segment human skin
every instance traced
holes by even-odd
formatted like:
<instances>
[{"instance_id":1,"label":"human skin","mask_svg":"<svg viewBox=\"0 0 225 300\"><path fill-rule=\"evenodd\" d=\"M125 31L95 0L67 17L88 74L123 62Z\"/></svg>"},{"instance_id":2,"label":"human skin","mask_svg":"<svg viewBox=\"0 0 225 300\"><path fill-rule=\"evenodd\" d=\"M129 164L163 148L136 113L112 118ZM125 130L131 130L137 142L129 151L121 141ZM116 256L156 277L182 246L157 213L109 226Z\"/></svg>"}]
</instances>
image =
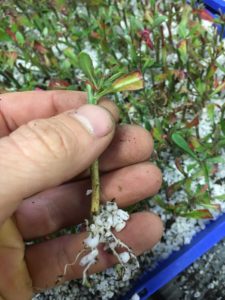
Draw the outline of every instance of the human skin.
<instances>
[{"instance_id":1,"label":"human skin","mask_svg":"<svg viewBox=\"0 0 225 300\"><path fill-rule=\"evenodd\" d=\"M86 105L86 94L81 92L65 91L33 91L2 94L0 96L0 258L0 300L24 300L31 299L34 291L54 286L59 275L63 273L65 265L73 261L76 256L83 247L83 240L87 236L86 232L62 236L31 245L25 246L24 242L47 236L59 230L82 222L89 216L90 202L90 197L86 196L86 192L90 187L88 168L95 159L100 157L101 186L101 202L115 199L120 207L126 207L158 192L162 181L160 169L148 161L153 150L153 142L149 132L140 127L131 125L118 125L119 114L115 105L107 100L101 101L100 106ZM150 248L160 240L163 230L162 222L157 216L149 212L139 212L132 215L124 230L115 234L138 255ZM101 251L98 263L89 269L91 273L101 271L117 263L116 258L108 253ZM78 263L73 265L60 282L82 277L83 268Z\"/></svg>"}]
</instances>

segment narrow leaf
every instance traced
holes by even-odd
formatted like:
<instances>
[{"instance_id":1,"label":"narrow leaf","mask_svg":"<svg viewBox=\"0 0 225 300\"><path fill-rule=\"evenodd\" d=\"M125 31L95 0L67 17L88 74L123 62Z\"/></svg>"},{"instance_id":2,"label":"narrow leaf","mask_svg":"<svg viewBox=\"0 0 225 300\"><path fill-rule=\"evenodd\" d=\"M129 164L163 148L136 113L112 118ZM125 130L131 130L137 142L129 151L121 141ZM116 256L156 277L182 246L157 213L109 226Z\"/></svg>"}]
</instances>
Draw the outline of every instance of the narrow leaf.
<instances>
[{"instance_id":1,"label":"narrow leaf","mask_svg":"<svg viewBox=\"0 0 225 300\"><path fill-rule=\"evenodd\" d=\"M70 60L73 64L77 64L77 58L76 54L75 54L73 49L69 47L65 48L67 49L63 49L65 50L63 51L66 57L70 59Z\"/></svg>"},{"instance_id":2,"label":"narrow leaf","mask_svg":"<svg viewBox=\"0 0 225 300\"><path fill-rule=\"evenodd\" d=\"M207 113L211 122L214 122L215 114L215 104L211 103L207 105Z\"/></svg>"},{"instance_id":3,"label":"narrow leaf","mask_svg":"<svg viewBox=\"0 0 225 300\"><path fill-rule=\"evenodd\" d=\"M185 64L186 63L188 59L187 50L187 43L186 39L184 39L179 43L178 47L178 51L180 55L180 57L182 61Z\"/></svg>"},{"instance_id":4,"label":"narrow leaf","mask_svg":"<svg viewBox=\"0 0 225 300\"><path fill-rule=\"evenodd\" d=\"M222 201L225 201L225 194L220 194L222 195L214 196L215 199Z\"/></svg>"},{"instance_id":5,"label":"narrow leaf","mask_svg":"<svg viewBox=\"0 0 225 300\"><path fill-rule=\"evenodd\" d=\"M173 133L171 137L174 143L184 151L190 155L190 156L196 160L198 160L197 156L195 154L190 148L188 144L182 136L178 133Z\"/></svg>"},{"instance_id":6,"label":"narrow leaf","mask_svg":"<svg viewBox=\"0 0 225 300\"><path fill-rule=\"evenodd\" d=\"M178 25L178 33L181 38L184 39L189 35L189 30L188 25L189 17L192 12L192 10L191 6L187 5L186 5L182 13L181 21Z\"/></svg>"},{"instance_id":7,"label":"narrow leaf","mask_svg":"<svg viewBox=\"0 0 225 300\"><path fill-rule=\"evenodd\" d=\"M225 82L224 82L218 86L213 93L211 93L210 97L212 97L224 89L225 89Z\"/></svg>"},{"instance_id":8,"label":"narrow leaf","mask_svg":"<svg viewBox=\"0 0 225 300\"><path fill-rule=\"evenodd\" d=\"M153 28L158 26L164 22L167 21L168 18L166 16L160 15L161 16L157 16L154 20L152 27Z\"/></svg>"},{"instance_id":9,"label":"narrow leaf","mask_svg":"<svg viewBox=\"0 0 225 300\"><path fill-rule=\"evenodd\" d=\"M193 150L197 152L201 153L207 150L206 149L203 145L200 144L199 139L195 136L191 136L189 139L190 144L189 144L192 150Z\"/></svg>"},{"instance_id":10,"label":"narrow leaf","mask_svg":"<svg viewBox=\"0 0 225 300\"><path fill-rule=\"evenodd\" d=\"M167 210L168 208L168 204L158 195L157 194L154 198L155 203L159 205L161 207Z\"/></svg>"},{"instance_id":11,"label":"narrow leaf","mask_svg":"<svg viewBox=\"0 0 225 300\"><path fill-rule=\"evenodd\" d=\"M197 219L212 219L213 217L209 210L207 209L200 209L198 210L190 211L183 214L180 214L181 216L186 217Z\"/></svg>"},{"instance_id":12,"label":"narrow leaf","mask_svg":"<svg viewBox=\"0 0 225 300\"><path fill-rule=\"evenodd\" d=\"M217 62L216 61L216 66L223 72L225 73L225 69L224 65L222 65Z\"/></svg>"},{"instance_id":13,"label":"narrow leaf","mask_svg":"<svg viewBox=\"0 0 225 300\"><path fill-rule=\"evenodd\" d=\"M137 71L121 77L116 80L112 85L113 90L114 92L125 91L129 91L142 89L144 86L144 81L141 72Z\"/></svg>"},{"instance_id":14,"label":"narrow leaf","mask_svg":"<svg viewBox=\"0 0 225 300\"><path fill-rule=\"evenodd\" d=\"M205 93L206 89L206 85L201 79L197 79L196 82L196 88L199 94L202 95Z\"/></svg>"},{"instance_id":15,"label":"narrow leaf","mask_svg":"<svg viewBox=\"0 0 225 300\"><path fill-rule=\"evenodd\" d=\"M222 156L217 156L208 158L207 159L206 161L209 163L217 164L220 163L225 163L225 158Z\"/></svg>"},{"instance_id":16,"label":"narrow leaf","mask_svg":"<svg viewBox=\"0 0 225 300\"><path fill-rule=\"evenodd\" d=\"M186 177L187 177L187 175L185 171L184 172L184 167L183 166L180 158L178 157L176 157L175 162L175 164L178 170Z\"/></svg>"},{"instance_id":17,"label":"narrow leaf","mask_svg":"<svg viewBox=\"0 0 225 300\"><path fill-rule=\"evenodd\" d=\"M85 52L81 52L78 57L78 61L80 69L82 70L84 74L91 82L92 83L96 86L95 73L92 60L90 56L86 53Z\"/></svg>"},{"instance_id":18,"label":"narrow leaf","mask_svg":"<svg viewBox=\"0 0 225 300\"><path fill-rule=\"evenodd\" d=\"M17 40L19 44L23 45L25 41L24 38L25 37L21 34L23 33L21 33L18 31L17 30L15 37L16 35L16 40Z\"/></svg>"},{"instance_id":19,"label":"narrow leaf","mask_svg":"<svg viewBox=\"0 0 225 300\"><path fill-rule=\"evenodd\" d=\"M187 36L189 35L189 30L187 24L187 20L182 19L182 20L178 25L178 33L180 37L184 39L188 37Z\"/></svg>"},{"instance_id":20,"label":"narrow leaf","mask_svg":"<svg viewBox=\"0 0 225 300\"><path fill-rule=\"evenodd\" d=\"M1 28L0 29L0 42L6 42L11 41L11 37Z\"/></svg>"},{"instance_id":21,"label":"narrow leaf","mask_svg":"<svg viewBox=\"0 0 225 300\"><path fill-rule=\"evenodd\" d=\"M212 209L218 212L221 212L221 205L219 204L213 204L209 203L205 204L206 203L202 204L202 202L200 205L208 209Z\"/></svg>"},{"instance_id":22,"label":"narrow leaf","mask_svg":"<svg viewBox=\"0 0 225 300\"><path fill-rule=\"evenodd\" d=\"M176 182L171 185L167 187L166 192L166 193L169 199L176 191L177 191L181 188L183 184L183 180L179 180L181 181Z\"/></svg>"},{"instance_id":23,"label":"narrow leaf","mask_svg":"<svg viewBox=\"0 0 225 300\"><path fill-rule=\"evenodd\" d=\"M124 75L124 71L118 71L118 72L114 74L110 77L109 78L107 81L108 82L113 82L123 75Z\"/></svg>"}]
</instances>

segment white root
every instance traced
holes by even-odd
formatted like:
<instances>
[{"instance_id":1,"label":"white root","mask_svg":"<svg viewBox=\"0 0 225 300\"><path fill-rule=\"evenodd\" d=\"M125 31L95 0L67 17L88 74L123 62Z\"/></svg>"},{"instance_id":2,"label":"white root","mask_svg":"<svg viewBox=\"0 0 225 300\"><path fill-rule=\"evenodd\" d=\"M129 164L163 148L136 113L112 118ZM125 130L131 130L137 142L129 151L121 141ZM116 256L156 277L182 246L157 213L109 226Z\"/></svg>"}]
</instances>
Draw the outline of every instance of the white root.
<instances>
[{"instance_id":1,"label":"white root","mask_svg":"<svg viewBox=\"0 0 225 300\"><path fill-rule=\"evenodd\" d=\"M83 249L83 250L79 252L77 256L76 256L74 261L71 263L66 264L64 268L64 271L63 276L65 276L67 272L68 267L70 267L76 264L77 261L82 254L87 251L87 249Z\"/></svg>"},{"instance_id":2,"label":"white root","mask_svg":"<svg viewBox=\"0 0 225 300\"><path fill-rule=\"evenodd\" d=\"M121 209L118 209L116 202L108 202L105 204L100 206L100 211L97 216L93 216L93 220L91 224L89 224L88 220L85 220L86 228L89 233L88 237L84 241L85 249L79 252L75 259L73 263L66 265L64 269L64 277L66 273L69 266L73 266L84 252L88 251L88 253L81 258L79 264L83 267L85 267L83 273L83 284L87 284L87 273L90 267L97 262L97 259L99 252L98 248L99 244L104 244L104 251L110 250L117 258L122 267L123 273L123 280L128 279L131 275L133 271L139 267L139 263L136 256L129 247L115 236L112 230L119 232L125 228L127 220L129 219L129 214ZM117 249L123 249L123 252L118 252Z\"/></svg>"},{"instance_id":3,"label":"white root","mask_svg":"<svg viewBox=\"0 0 225 300\"><path fill-rule=\"evenodd\" d=\"M104 250L108 249L112 251L113 255L115 255L123 268L127 278L135 268L136 269L139 265L137 258L129 247L115 236L112 231L113 230L119 232L125 228L127 220L129 219L129 214L121 209L118 209L116 202L108 202L101 206L99 215L93 217L93 221L90 225L86 219L87 232L88 230L89 235L84 241L85 247L91 251L81 258L80 263L81 266L86 266L83 272L83 282L87 282L87 272L91 265L95 264L97 258L98 252L97 248L100 243L105 245ZM116 249L119 248L123 248L123 252L119 253ZM132 267L129 266L130 261L132 261Z\"/></svg>"}]
</instances>

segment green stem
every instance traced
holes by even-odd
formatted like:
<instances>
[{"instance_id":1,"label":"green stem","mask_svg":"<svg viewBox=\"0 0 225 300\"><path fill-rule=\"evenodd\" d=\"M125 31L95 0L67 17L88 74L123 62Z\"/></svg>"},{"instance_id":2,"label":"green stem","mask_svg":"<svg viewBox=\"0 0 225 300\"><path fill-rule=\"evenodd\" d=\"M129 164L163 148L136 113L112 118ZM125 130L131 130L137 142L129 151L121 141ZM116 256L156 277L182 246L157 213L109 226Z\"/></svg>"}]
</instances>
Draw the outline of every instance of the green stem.
<instances>
[{"instance_id":1,"label":"green stem","mask_svg":"<svg viewBox=\"0 0 225 300\"><path fill-rule=\"evenodd\" d=\"M99 163L98 159L94 161L90 168L91 181L92 187L91 206L91 215L95 215L98 214L99 210L100 202L100 182L99 167ZM91 85L88 84L87 87L88 99L88 103L91 104L97 104L96 98L93 94Z\"/></svg>"},{"instance_id":2,"label":"green stem","mask_svg":"<svg viewBox=\"0 0 225 300\"><path fill-rule=\"evenodd\" d=\"M96 160L95 160L90 169L91 173L92 190L91 207L91 214L94 215L98 214L99 210L100 202L100 184L99 167L99 163L98 159Z\"/></svg>"},{"instance_id":3,"label":"green stem","mask_svg":"<svg viewBox=\"0 0 225 300\"><path fill-rule=\"evenodd\" d=\"M208 186L208 189L210 195L211 193L211 189L209 177L209 174L206 162L205 161L201 161L201 164L203 169L206 182Z\"/></svg>"}]
</instances>

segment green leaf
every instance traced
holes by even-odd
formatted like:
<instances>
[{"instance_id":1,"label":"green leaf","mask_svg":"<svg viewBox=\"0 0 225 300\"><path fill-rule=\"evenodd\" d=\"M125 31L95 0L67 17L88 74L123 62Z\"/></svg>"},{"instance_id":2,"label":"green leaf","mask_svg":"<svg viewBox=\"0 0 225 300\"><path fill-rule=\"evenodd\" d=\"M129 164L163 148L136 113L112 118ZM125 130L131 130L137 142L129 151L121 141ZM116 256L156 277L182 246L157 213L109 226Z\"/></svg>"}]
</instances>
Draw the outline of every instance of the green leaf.
<instances>
[{"instance_id":1,"label":"green leaf","mask_svg":"<svg viewBox=\"0 0 225 300\"><path fill-rule=\"evenodd\" d=\"M221 91L225 88L225 82L224 82L218 86L214 91L214 93L213 91L210 95L210 97L212 97Z\"/></svg>"},{"instance_id":2,"label":"green leaf","mask_svg":"<svg viewBox=\"0 0 225 300\"><path fill-rule=\"evenodd\" d=\"M90 56L86 53L85 52L81 52L78 56L78 63L80 68L83 72L86 77L96 86L97 86L96 83L95 72L92 60Z\"/></svg>"},{"instance_id":3,"label":"green leaf","mask_svg":"<svg viewBox=\"0 0 225 300\"><path fill-rule=\"evenodd\" d=\"M43 34L46 38L48 36L49 32L48 31L48 27L45 27L43 30Z\"/></svg>"},{"instance_id":4,"label":"green leaf","mask_svg":"<svg viewBox=\"0 0 225 300\"><path fill-rule=\"evenodd\" d=\"M104 0L84 0L88 6L93 7L105 4Z\"/></svg>"},{"instance_id":5,"label":"green leaf","mask_svg":"<svg viewBox=\"0 0 225 300\"><path fill-rule=\"evenodd\" d=\"M126 91L132 91L142 89L144 86L144 81L141 72L137 71L123 76L117 79L112 83L110 82L112 77L108 79L108 85L106 85L105 89L96 96L97 101L102 97L108 94L117 92ZM117 74L114 75L117 77Z\"/></svg>"},{"instance_id":6,"label":"green leaf","mask_svg":"<svg viewBox=\"0 0 225 300\"><path fill-rule=\"evenodd\" d=\"M218 212L221 212L221 205L219 204L206 203L202 204L204 203L200 203L200 205L208 209L210 209L214 210Z\"/></svg>"},{"instance_id":7,"label":"green leaf","mask_svg":"<svg viewBox=\"0 0 225 300\"><path fill-rule=\"evenodd\" d=\"M23 45L25 41L24 38L24 37L21 32L17 31L15 35L16 37L17 42L21 45Z\"/></svg>"},{"instance_id":8,"label":"green leaf","mask_svg":"<svg viewBox=\"0 0 225 300\"><path fill-rule=\"evenodd\" d=\"M207 105L207 113L209 117L211 122L214 122L215 112L215 104L211 103Z\"/></svg>"},{"instance_id":9,"label":"green leaf","mask_svg":"<svg viewBox=\"0 0 225 300\"><path fill-rule=\"evenodd\" d=\"M180 189L181 189L184 183L184 182L185 181L181 180L179 181L178 181L174 183L167 187L166 192L168 198L169 198L176 192Z\"/></svg>"},{"instance_id":10,"label":"green leaf","mask_svg":"<svg viewBox=\"0 0 225 300\"><path fill-rule=\"evenodd\" d=\"M223 72L225 73L225 67L217 62L216 61L216 66Z\"/></svg>"},{"instance_id":11,"label":"green leaf","mask_svg":"<svg viewBox=\"0 0 225 300\"><path fill-rule=\"evenodd\" d=\"M123 75L124 75L124 72L126 71L120 71L116 73L111 76L107 79L107 82L113 82Z\"/></svg>"},{"instance_id":12,"label":"green leaf","mask_svg":"<svg viewBox=\"0 0 225 300\"><path fill-rule=\"evenodd\" d=\"M150 0L150 3L152 7L154 7L156 0Z\"/></svg>"},{"instance_id":13,"label":"green leaf","mask_svg":"<svg viewBox=\"0 0 225 300\"><path fill-rule=\"evenodd\" d=\"M182 20L178 25L178 32L179 36L183 39L187 38L189 34L189 30L187 26L187 22L186 20Z\"/></svg>"},{"instance_id":14,"label":"green leaf","mask_svg":"<svg viewBox=\"0 0 225 300\"><path fill-rule=\"evenodd\" d=\"M11 39L9 35L1 28L0 29L0 42L6 42L11 41Z\"/></svg>"},{"instance_id":15,"label":"green leaf","mask_svg":"<svg viewBox=\"0 0 225 300\"><path fill-rule=\"evenodd\" d=\"M189 17L192 12L192 9L190 5L185 5L185 6L182 12L181 21L178 25L178 32L179 36L183 39L187 38L189 35L189 28L188 23L190 19L190 17Z\"/></svg>"},{"instance_id":16,"label":"green leaf","mask_svg":"<svg viewBox=\"0 0 225 300\"><path fill-rule=\"evenodd\" d=\"M225 201L225 194L220 194L222 195L214 196L215 199L222 201Z\"/></svg>"},{"instance_id":17,"label":"green leaf","mask_svg":"<svg viewBox=\"0 0 225 300\"><path fill-rule=\"evenodd\" d=\"M199 219L212 219L213 217L209 210L207 209L200 209L198 210L190 211L179 215L181 216L190 218Z\"/></svg>"},{"instance_id":18,"label":"green leaf","mask_svg":"<svg viewBox=\"0 0 225 300\"><path fill-rule=\"evenodd\" d=\"M161 129L162 128L154 127L152 131L153 138L159 141L160 142L164 141L163 140L163 133Z\"/></svg>"},{"instance_id":19,"label":"green leaf","mask_svg":"<svg viewBox=\"0 0 225 300\"><path fill-rule=\"evenodd\" d=\"M66 57L70 59L71 63L74 63L72 64L77 65L78 60L76 54L74 52L73 48L69 47L68 47L62 51L64 52L64 53Z\"/></svg>"},{"instance_id":20,"label":"green leaf","mask_svg":"<svg viewBox=\"0 0 225 300\"><path fill-rule=\"evenodd\" d=\"M186 63L188 59L187 50L187 42L184 38L179 44L178 47L178 51L180 55L180 57L182 61L185 64Z\"/></svg>"},{"instance_id":21,"label":"green leaf","mask_svg":"<svg viewBox=\"0 0 225 300\"><path fill-rule=\"evenodd\" d=\"M188 144L182 136L178 133L173 133L171 137L174 143L184 151L188 154L194 159L198 161L198 157L195 154L190 148Z\"/></svg>"},{"instance_id":22,"label":"green leaf","mask_svg":"<svg viewBox=\"0 0 225 300\"><path fill-rule=\"evenodd\" d=\"M225 158L222 157L222 155L220 156L218 156L207 158L207 163L217 164L218 163L225 163Z\"/></svg>"},{"instance_id":23,"label":"green leaf","mask_svg":"<svg viewBox=\"0 0 225 300\"><path fill-rule=\"evenodd\" d=\"M157 195L153 198L156 204L165 209L167 208L168 204L158 195Z\"/></svg>"},{"instance_id":24,"label":"green leaf","mask_svg":"<svg viewBox=\"0 0 225 300\"><path fill-rule=\"evenodd\" d=\"M197 164L195 163L187 165L187 172L189 172L195 168L196 168Z\"/></svg>"},{"instance_id":25,"label":"green leaf","mask_svg":"<svg viewBox=\"0 0 225 300\"><path fill-rule=\"evenodd\" d=\"M142 70L146 70L144 69L149 68L153 66L155 62L155 60L151 58L148 58L145 62L142 68Z\"/></svg>"},{"instance_id":26,"label":"green leaf","mask_svg":"<svg viewBox=\"0 0 225 300\"><path fill-rule=\"evenodd\" d=\"M206 151L206 148L201 144L200 143L198 138L194 136L191 136L189 140L191 144L194 149L194 151L201 153Z\"/></svg>"},{"instance_id":27,"label":"green leaf","mask_svg":"<svg viewBox=\"0 0 225 300\"><path fill-rule=\"evenodd\" d=\"M203 95L206 89L206 85L201 79L197 79L196 82L196 88L199 94L202 95Z\"/></svg>"},{"instance_id":28,"label":"green leaf","mask_svg":"<svg viewBox=\"0 0 225 300\"><path fill-rule=\"evenodd\" d=\"M71 66L71 64L69 60L67 59L65 59L65 61L64 59L60 65L61 69L65 71L69 70Z\"/></svg>"},{"instance_id":29,"label":"green leaf","mask_svg":"<svg viewBox=\"0 0 225 300\"><path fill-rule=\"evenodd\" d=\"M23 15L19 17L18 18L18 23L22 25L27 27L31 27L31 23L32 25L31 21L25 16Z\"/></svg>"},{"instance_id":30,"label":"green leaf","mask_svg":"<svg viewBox=\"0 0 225 300\"><path fill-rule=\"evenodd\" d=\"M165 16L159 15L161 16L157 16L154 20L152 26L152 28L158 27L159 25L166 21L167 21L168 18Z\"/></svg>"},{"instance_id":31,"label":"green leaf","mask_svg":"<svg viewBox=\"0 0 225 300\"><path fill-rule=\"evenodd\" d=\"M221 129L223 133L224 136L225 134L225 119L221 119L220 123Z\"/></svg>"},{"instance_id":32,"label":"green leaf","mask_svg":"<svg viewBox=\"0 0 225 300\"><path fill-rule=\"evenodd\" d=\"M112 85L113 91L115 92L126 91L130 91L142 89L144 86L144 82L143 77L140 71L136 71L134 72L129 74L121 77L116 80Z\"/></svg>"}]
</instances>

